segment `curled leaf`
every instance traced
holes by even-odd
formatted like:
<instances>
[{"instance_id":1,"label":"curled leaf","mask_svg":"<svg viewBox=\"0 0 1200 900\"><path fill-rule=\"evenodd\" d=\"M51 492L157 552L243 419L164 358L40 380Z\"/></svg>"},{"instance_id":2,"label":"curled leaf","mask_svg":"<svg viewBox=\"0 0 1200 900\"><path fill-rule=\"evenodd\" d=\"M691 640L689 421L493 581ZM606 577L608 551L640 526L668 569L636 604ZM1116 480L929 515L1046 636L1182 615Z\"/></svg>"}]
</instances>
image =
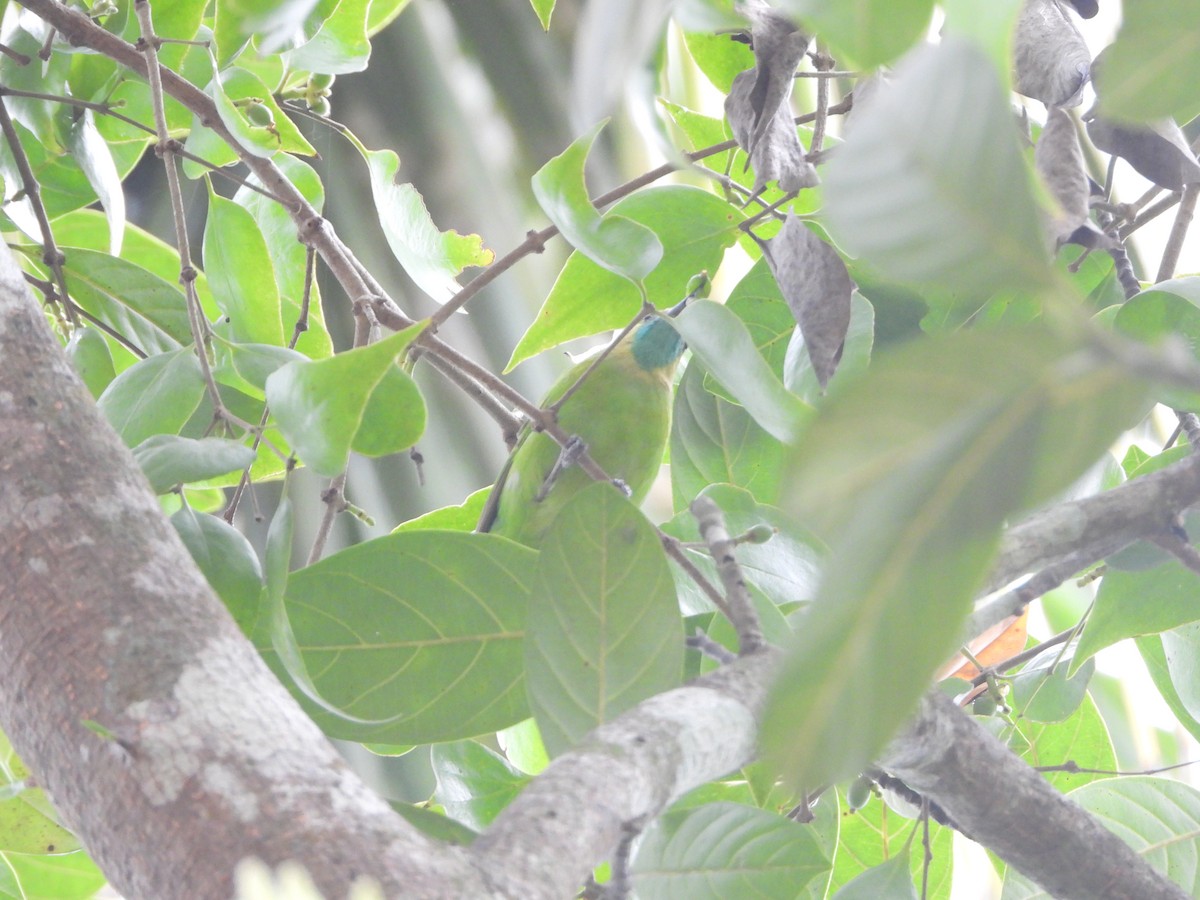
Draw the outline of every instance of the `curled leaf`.
<instances>
[{"instance_id":1,"label":"curled leaf","mask_svg":"<svg viewBox=\"0 0 1200 900\"><path fill-rule=\"evenodd\" d=\"M1141 126L1121 123L1097 116L1087 123L1088 136L1098 149L1124 159L1140 174L1156 184L1171 190L1181 190L1183 184L1200 181L1200 165L1178 125L1169 119Z\"/></svg>"},{"instance_id":2,"label":"curled leaf","mask_svg":"<svg viewBox=\"0 0 1200 900\"><path fill-rule=\"evenodd\" d=\"M765 255L782 293L799 326L815 373L822 388L826 386L840 360L850 320L853 285L845 265L834 249L805 226L797 216L789 215L779 233L766 243Z\"/></svg>"},{"instance_id":3,"label":"curled leaf","mask_svg":"<svg viewBox=\"0 0 1200 900\"><path fill-rule=\"evenodd\" d=\"M796 191L819 183L814 169L805 158L805 152L798 138L788 102L791 94L795 72L803 58L809 39L789 18L773 11L761 0L743 8L751 23L751 37L756 63L755 67L739 74L734 81L724 106L735 138L750 157L749 164L755 171L755 190L759 192L768 181L776 180L784 191Z\"/></svg>"},{"instance_id":4,"label":"curled leaf","mask_svg":"<svg viewBox=\"0 0 1200 900\"><path fill-rule=\"evenodd\" d=\"M795 72L803 58L809 39L789 18L772 10L760 0L744 9L751 22L751 40L756 62L753 85L749 98L755 117L753 136L749 145L743 145L748 152L766 134L777 111L785 106L791 94Z\"/></svg>"},{"instance_id":5,"label":"curled leaf","mask_svg":"<svg viewBox=\"0 0 1200 900\"><path fill-rule=\"evenodd\" d=\"M756 116L752 104L752 95L756 85L755 70L747 70L736 77L725 103L725 108L735 139L749 154L749 164L755 173L754 192L759 193L769 181L775 180L783 191L791 192L816 185L819 181L815 169L807 160L787 104L779 106L768 122L768 130L755 141Z\"/></svg>"},{"instance_id":6,"label":"curled leaf","mask_svg":"<svg viewBox=\"0 0 1200 900\"><path fill-rule=\"evenodd\" d=\"M1089 78L1091 57L1086 45L1070 15L1058 0L1027 0L1018 20L1014 44L1015 66L1015 89L1018 93L1041 101L1048 106L1077 106L1081 101L1083 88Z\"/></svg>"}]
</instances>

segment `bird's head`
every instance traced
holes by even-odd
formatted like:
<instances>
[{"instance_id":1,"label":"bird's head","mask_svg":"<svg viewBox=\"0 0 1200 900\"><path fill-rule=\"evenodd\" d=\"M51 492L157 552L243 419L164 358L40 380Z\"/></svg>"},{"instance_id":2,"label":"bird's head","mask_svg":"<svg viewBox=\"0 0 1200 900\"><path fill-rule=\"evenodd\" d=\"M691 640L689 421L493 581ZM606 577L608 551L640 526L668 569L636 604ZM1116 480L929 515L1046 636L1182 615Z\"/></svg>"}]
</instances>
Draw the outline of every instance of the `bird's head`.
<instances>
[{"instance_id":1,"label":"bird's head","mask_svg":"<svg viewBox=\"0 0 1200 900\"><path fill-rule=\"evenodd\" d=\"M634 331L631 340L631 352L638 365L643 369L649 371L673 367L680 358L686 347L684 340L666 319L656 314L650 314Z\"/></svg>"}]
</instances>

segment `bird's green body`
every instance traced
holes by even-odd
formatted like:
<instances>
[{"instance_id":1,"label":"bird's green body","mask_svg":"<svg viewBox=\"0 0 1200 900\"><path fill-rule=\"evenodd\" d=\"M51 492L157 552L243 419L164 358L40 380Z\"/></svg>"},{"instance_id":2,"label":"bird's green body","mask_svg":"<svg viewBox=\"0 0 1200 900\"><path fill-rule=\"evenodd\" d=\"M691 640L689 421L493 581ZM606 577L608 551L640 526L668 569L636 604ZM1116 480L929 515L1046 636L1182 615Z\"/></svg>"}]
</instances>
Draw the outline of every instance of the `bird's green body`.
<instances>
[{"instance_id":1,"label":"bird's green body","mask_svg":"<svg viewBox=\"0 0 1200 900\"><path fill-rule=\"evenodd\" d=\"M647 319L614 349L567 399L558 411L558 423L564 431L583 440L592 459L612 478L621 480L630 490L633 503L644 501L658 471L669 434L672 376L685 345L668 322L656 316ZM479 528L536 547L567 500L593 480L574 464L560 470L544 497L537 499L560 454L560 446L546 434L526 428L496 482ZM549 406L563 396L592 363L586 358L567 371L549 391L542 406Z\"/></svg>"}]
</instances>

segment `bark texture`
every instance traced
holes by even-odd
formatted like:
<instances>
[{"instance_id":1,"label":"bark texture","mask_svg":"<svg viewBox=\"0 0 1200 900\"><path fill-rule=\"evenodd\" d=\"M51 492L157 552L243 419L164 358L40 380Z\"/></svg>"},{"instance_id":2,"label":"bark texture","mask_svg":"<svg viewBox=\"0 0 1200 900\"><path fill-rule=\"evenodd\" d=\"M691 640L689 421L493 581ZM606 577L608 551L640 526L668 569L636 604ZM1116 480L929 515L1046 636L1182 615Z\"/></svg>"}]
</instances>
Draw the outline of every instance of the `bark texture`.
<instances>
[{"instance_id":1,"label":"bark texture","mask_svg":"<svg viewBox=\"0 0 1200 900\"><path fill-rule=\"evenodd\" d=\"M357 875L373 875L393 897L401 888L429 897L484 894L459 880L471 871L458 851L433 845L404 822L354 775L262 661L192 563L128 451L102 418L51 334L45 316L33 301L10 251L0 248L0 666L0 726L116 888L130 898L228 898L235 864L249 854L275 865L287 859L301 860L330 898L341 895ZM108 740L84 725L95 721L116 736Z\"/></svg>"}]
</instances>

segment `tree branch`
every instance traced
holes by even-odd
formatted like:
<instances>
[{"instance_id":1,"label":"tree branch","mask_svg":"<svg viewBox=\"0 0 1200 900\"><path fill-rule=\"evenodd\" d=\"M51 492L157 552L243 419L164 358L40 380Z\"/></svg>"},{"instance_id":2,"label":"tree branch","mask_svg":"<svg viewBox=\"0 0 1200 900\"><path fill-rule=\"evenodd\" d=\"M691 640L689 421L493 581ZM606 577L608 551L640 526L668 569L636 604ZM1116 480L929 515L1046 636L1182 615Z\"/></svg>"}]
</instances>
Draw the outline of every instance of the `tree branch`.
<instances>
[{"instance_id":1,"label":"tree branch","mask_svg":"<svg viewBox=\"0 0 1200 900\"><path fill-rule=\"evenodd\" d=\"M249 854L276 865L290 858L301 861L328 896L340 896L359 874L375 877L389 896L483 896L485 892L460 851L427 839L399 817L355 776L268 668L208 586L163 514L131 455L101 417L49 331L44 315L31 298L11 252L0 248L0 572L0 726L117 889L131 898L229 898L235 864ZM83 722L94 721L115 736L106 741Z\"/></svg>"}]
</instances>

